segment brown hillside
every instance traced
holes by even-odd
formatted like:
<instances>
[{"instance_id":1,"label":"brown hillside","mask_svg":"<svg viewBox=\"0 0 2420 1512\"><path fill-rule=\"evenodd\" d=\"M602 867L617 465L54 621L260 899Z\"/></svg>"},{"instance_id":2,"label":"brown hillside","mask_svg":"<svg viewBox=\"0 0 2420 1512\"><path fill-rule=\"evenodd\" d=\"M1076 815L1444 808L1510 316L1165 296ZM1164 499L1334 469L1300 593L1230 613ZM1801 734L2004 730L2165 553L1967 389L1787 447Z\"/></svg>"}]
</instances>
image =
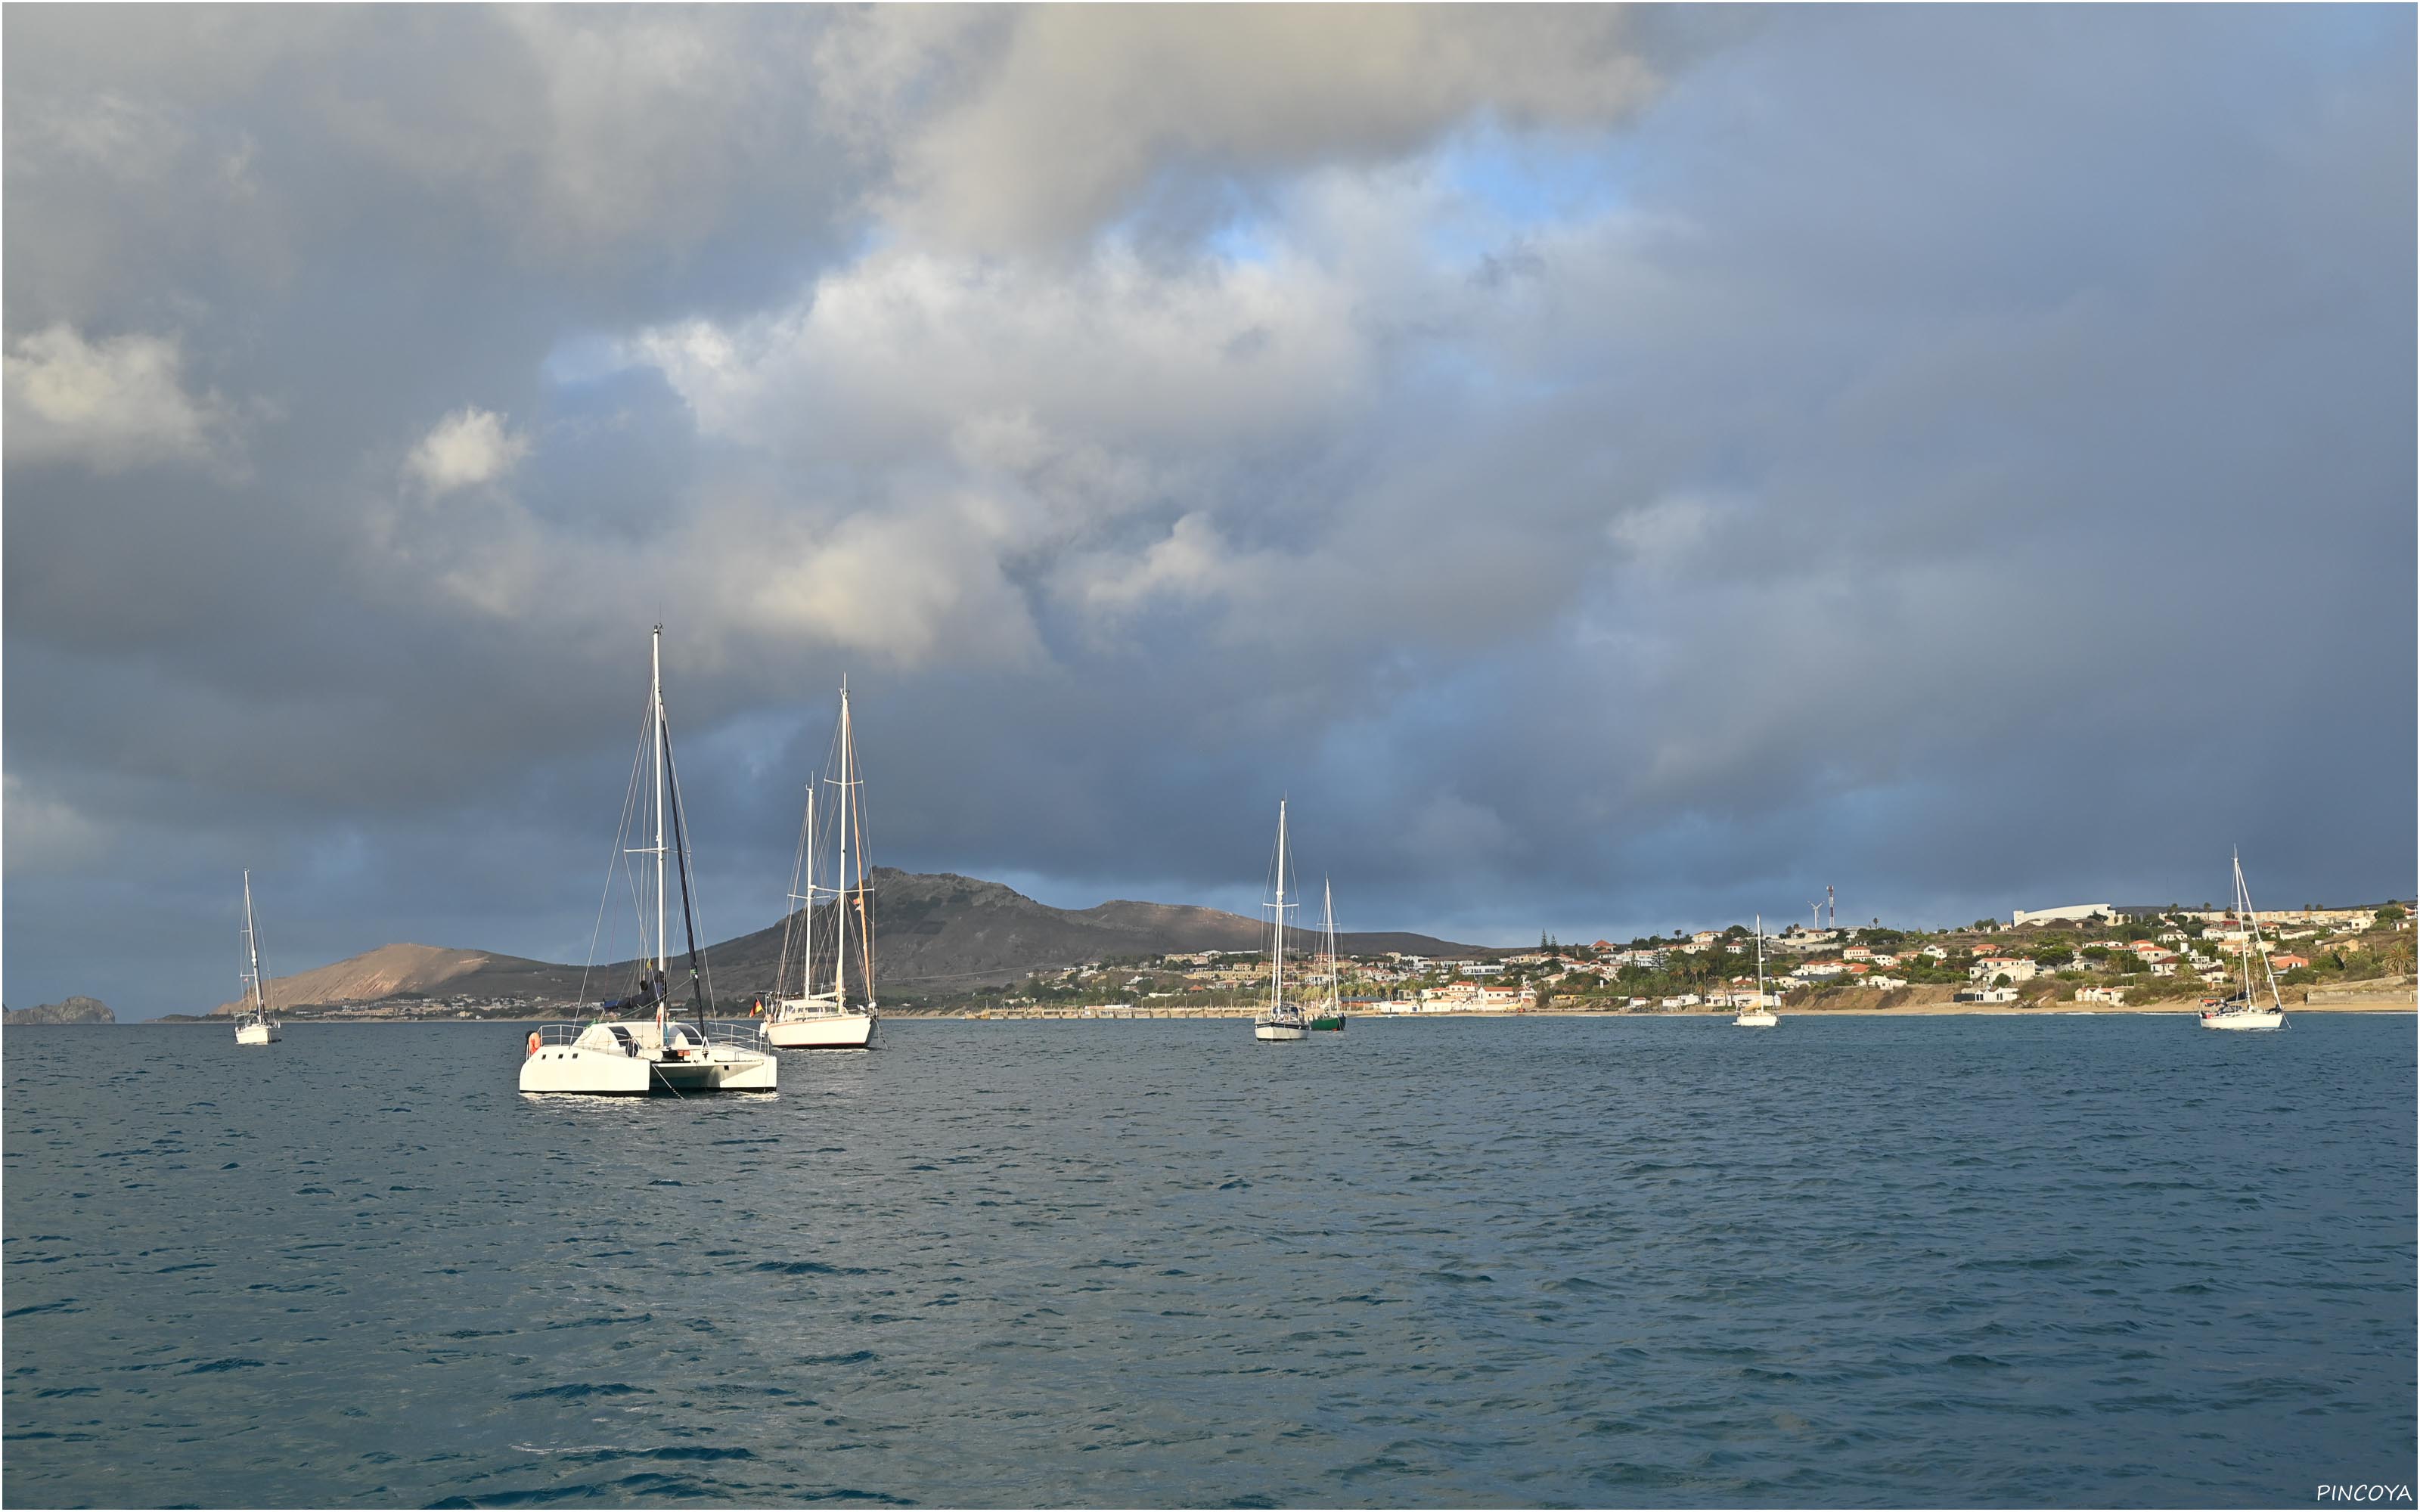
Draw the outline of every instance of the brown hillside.
<instances>
[{"instance_id":1,"label":"brown hillside","mask_svg":"<svg viewBox=\"0 0 2420 1512\"><path fill-rule=\"evenodd\" d=\"M427 993L496 964L533 964L486 953L411 944L390 944L343 962L268 981L267 995L271 1007L385 998L406 992ZM215 1007L213 1014L233 1015L244 1006L240 999Z\"/></svg>"}]
</instances>

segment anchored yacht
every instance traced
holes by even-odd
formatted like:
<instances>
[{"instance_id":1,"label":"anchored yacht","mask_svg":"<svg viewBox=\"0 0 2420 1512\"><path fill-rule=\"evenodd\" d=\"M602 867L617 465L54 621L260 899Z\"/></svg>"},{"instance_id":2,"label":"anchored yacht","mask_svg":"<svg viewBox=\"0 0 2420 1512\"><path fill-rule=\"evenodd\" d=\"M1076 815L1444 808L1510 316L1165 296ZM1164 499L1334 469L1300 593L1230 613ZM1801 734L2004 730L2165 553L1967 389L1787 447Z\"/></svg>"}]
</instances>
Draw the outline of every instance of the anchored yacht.
<instances>
[{"instance_id":1,"label":"anchored yacht","mask_svg":"<svg viewBox=\"0 0 2420 1512\"><path fill-rule=\"evenodd\" d=\"M780 1049L854 1050L869 1048L878 1021L875 998L873 926L860 779L855 758L848 690L844 681L831 766L840 776L821 779L837 790L838 864L832 887L817 887L816 791L810 787L790 901L800 905L787 922L773 999L758 1026L763 1041ZM798 994L786 995L794 938L798 946ZM855 960L861 1000L851 1003L851 959ZM829 921L817 919L817 903L829 895Z\"/></svg>"},{"instance_id":2,"label":"anchored yacht","mask_svg":"<svg viewBox=\"0 0 2420 1512\"><path fill-rule=\"evenodd\" d=\"M1757 998L1752 1007L1738 1013L1734 1019L1735 1026L1769 1027L1777 1026L1777 1016L1771 1011L1766 991L1764 966L1761 949L1762 936L1760 913L1756 918L1756 953L1758 976Z\"/></svg>"},{"instance_id":3,"label":"anchored yacht","mask_svg":"<svg viewBox=\"0 0 2420 1512\"><path fill-rule=\"evenodd\" d=\"M243 979L247 989L248 1005L238 1018L235 1041L240 1045L264 1045L281 1041L281 1026L270 1018L265 1000L265 981L260 972L248 870L243 874L244 921L243 936L247 965Z\"/></svg>"},{"instance_id":4,"label":"anchored yacht","mask_svg":"<svg viewBox=\"0 0 2420 1512\"><path fill-rule=\"evenodd\" d=\"M653 844L617 850L617 865L628 855L650 858L655 909L652 954L639 961L636 991L599 1006L589 1023L548 1025L529 1035L519 1082L521 1092L600 1095L692 1094L718 1091L775 1091L778 1059L766 1052L713 1036L707 1019L708 985L698 948L687 839L661 691L659 625L651 641L651 684L642 759L653 767L648 799ZM668 978L667 873L678 875L694 1020L675 1020ZM669 812L674 842L667 847L664 825Z\"/></svg>"},{"instance_id":5,"label":"anchored yacht","mask_svg":"<svg viewBox=\"0 0 2420 1512\"><path fill-rule=\"evenodd\" d=\"M1300 1002L1287 999L1284 989L1285 911L1289 906L1284 896L1288 863L1285 799L1281 799L1279 820L1275 871L1274 933L1271 954L1270 998L1267 1006L1253 1023L1256 1041L1278 1042L1307 1040L1310 1026Z\"/></svg>"},{"instance_id":6,"label":"anchored yacht","mask_svg":"<svg viewBox=\"0 0 2420 1512\"><path fill-rule=\"evenodd\" d=\"M2235 994L2225 999L2205 999L2198 1022L2203 1028L2226 1030L2277 1030L2287 1026L2273 969L2253 909L2238 853L2233 861L2236 914L2246 923L2250 934L2241 958L2242 978ZM2266 1006L2258 1003L2253 962L2257 955L2270 1001Z\"/></svg>"},{"instance_id":7,"label":"anchored yacht","mask_svg":"<svg viewBox=\"0 0 2420 1512\"><path fill-rule=\"evenodd\" d=\"M1310 1030L1343 1032L1347 1025L1342 1010L1340 964L1333 913L1332 881L1324 879L1324 905L1323 944L1326 988L1325 1000L1311 1011L1307 1024Z\"/></svg>"}]
</instances>

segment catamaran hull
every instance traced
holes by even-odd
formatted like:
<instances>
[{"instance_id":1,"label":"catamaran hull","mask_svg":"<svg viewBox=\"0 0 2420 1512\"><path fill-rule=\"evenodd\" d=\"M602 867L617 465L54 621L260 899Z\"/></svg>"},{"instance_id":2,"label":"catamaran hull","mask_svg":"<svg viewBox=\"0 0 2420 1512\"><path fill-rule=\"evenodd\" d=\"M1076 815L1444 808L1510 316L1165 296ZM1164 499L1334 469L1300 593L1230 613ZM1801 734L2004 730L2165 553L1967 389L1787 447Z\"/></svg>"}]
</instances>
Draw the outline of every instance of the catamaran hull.
<instances>
[{"instance_id":1,"label":"catamaran hull","mask_svg":"<svg viewBox=\"0 0 2420 1512\"><path fill-rule=\"evenodd\" d=\"M876 1020L869 1014L835 1014L764 1023L760 1031L766 1042L779 1049L812 1050L857 1050L869 1048Z\"/></svg>"},{"instance_id":2,"label":"catamaran hull","mask_svg":"<svg viewBox=\"0 0 2420 1512\"><path fill-rule=\"evenodd\" d=\"M2200 1026L2209 1029L2232 1030L2276 1030L2285 1027L2285 1017L2282 1012L2271 1011L2255 1011L2225 1013L2205 1013L2199 1018Z\"/></svg>"},{"instance_id":3,"label":"catamaran hull","mask_svg":"<svg viewBox=\"0 0 2420 1512\"><path fill-rule=\"evenodd\" d=\"M711 1090L772 1092L777 1089L778 1058L772 1056L745 1052L719 1053L713 1070Z\"/></svg>"},{"instance_id":4,"label":"catamaran hull","mask_svg":"<svg viewBox=\"0 0 2420 1512\"><path fill-rule=\"evenodd\" d=\"M776 1091L778 1081L778 1058L768 1054L716 1045L708 1055L658 1059L612 1048L548 1043L524 1057L519 1083L521 1092L598 1096L699 1095L721 1091Z\"/></svg>"},{"instance_id":5,"label":"catamaran hull","mask_svg":"<svg viewBox=\"0 0 2420 1512\"><path fill-rule=\"evenodd\" d=\"M1307 1028L1299 1025L1266 1023L1256 1023L1254 1028L1255 1040L1264 1041L1289 1041L1305 1040L1308 1036Z\"/></svg>"},{"instance_id":6,"label":"catamaran hull","mask_svg":"<svg viewBox=\"0 0 2420 1512\"><path fill-rule=\"evenodd\" d=\"M526 1093L643 1096L656 1090L652 1061L623 1054L550 1045L525 1057L520 1075L520 1090Z\"/></svg>"},{"instance_id":7,"label":"catamaran hull","mask_svg":"<svg viewBox=\"0 0 2420 1512\"><path fill-rule=\"evenodd\" d=\"M240 1045L264 1045L278 1041L281 1037L277 1026L266 1024L250 1024L239 1027L235 1041Z\"/></svg>"}]
</instances>

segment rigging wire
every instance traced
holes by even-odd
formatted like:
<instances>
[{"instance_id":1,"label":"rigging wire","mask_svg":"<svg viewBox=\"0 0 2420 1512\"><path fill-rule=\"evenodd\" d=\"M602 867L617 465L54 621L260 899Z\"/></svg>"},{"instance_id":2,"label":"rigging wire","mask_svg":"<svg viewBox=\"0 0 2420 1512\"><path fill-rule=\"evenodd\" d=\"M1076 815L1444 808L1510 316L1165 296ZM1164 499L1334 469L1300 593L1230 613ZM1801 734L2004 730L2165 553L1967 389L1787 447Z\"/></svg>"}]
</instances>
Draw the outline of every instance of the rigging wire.
<instances>
[{"instance_id":1,"label":"rigging wire","mask_svg":"<svg viewBox=\"0 0 2420 1512\"><path fill-rule=\"evenodd\" d=\"M605 879L587 960L583 964L579 1001L583 1008L588 1003L587 980L596 964L597 949L600 941L603 920L617 869L627 870L627 854L624 847L648 741L644 715L641 738L626 791L625 802ZM634 909L636 904L634 881Z\"/></svg>"}]
</instances>

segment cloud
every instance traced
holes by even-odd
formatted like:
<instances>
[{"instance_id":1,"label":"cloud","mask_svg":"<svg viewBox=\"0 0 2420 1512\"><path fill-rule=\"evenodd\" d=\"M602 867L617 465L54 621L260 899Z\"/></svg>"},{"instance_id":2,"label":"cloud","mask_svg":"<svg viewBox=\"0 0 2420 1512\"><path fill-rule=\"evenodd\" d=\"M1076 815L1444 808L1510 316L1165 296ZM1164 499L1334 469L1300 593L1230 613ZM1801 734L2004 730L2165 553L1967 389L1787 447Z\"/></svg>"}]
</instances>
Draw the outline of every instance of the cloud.
<instances>
[{"instance_id":1,"label":"cloud","mask_svg":"<svg viewBox=\"0 0 2420 1512\"><path fill-rule=\"evenodd\" d=\"M2404 884L2412 796L2412 18L2390 10L1660 9L124 10L55 8L8 15L6 657L10 818L107 835L104 861L10 899L10 1000L134 983L164 1009L225 944L232 864L290 886L288 949L320 960L397 937L576 957L626 775L649 625L660 620L706 894L732 928L770 918L840 673L851 678L886 861L1034 878L1059 903L1150 894L1251 901L1278 790L1351 920L1506 939L1782 913L1829 881L1873 911L1973 918L2027 892L2165 895L2240 841L2278 890L2324 898ZM106 398L44 417L19 372ZM2251 687L2265 718L2220 712Z\"/></svg>"},{"instance_id":2,"label":"cloud","mask_svg":"<svg viewBox=\"0 0 2420 1512\"><path fill-rule=\"evenodd\" d=\"M213 390L193 394L185 387L181 347L175 337L131 333L93 341L64 324L11 340L5 361L7 459L39 465L74 463L103 473L164 463L224 461L232 455L235 412Z\"/></svg>"},{"instance_id":3,"label":"cloud","mask_svg":"<svg viewBox=\"0 0 2420 1512\"><path fill-rule=\"evenodd\" d=\"M1653 98L1659 80L1637 13L1610 8L1484 7L1241 8L1176 5L1089 11L1048 6L1013 12L1000 56L976 85L912 132L902 154L896 216L960 248L1063 247L1127 211L1164 173L1246 178L1337 161L1381 163L1415 151L1481 113L1525 127L1601 127L1628 118Z\"/></svg>"},{"instance_id":4,"label":"cloud","mask_svg":"<svg viewBox=\"0 0 2420 1512\"><path fill-rule=\"evenodd\" d=\"M405 461L405 471L434 495L498 481L513 471L532 447L528 437L508 429L504 416L473 406L450 412L415 445Z\"/></svg>"}]
</instances>

